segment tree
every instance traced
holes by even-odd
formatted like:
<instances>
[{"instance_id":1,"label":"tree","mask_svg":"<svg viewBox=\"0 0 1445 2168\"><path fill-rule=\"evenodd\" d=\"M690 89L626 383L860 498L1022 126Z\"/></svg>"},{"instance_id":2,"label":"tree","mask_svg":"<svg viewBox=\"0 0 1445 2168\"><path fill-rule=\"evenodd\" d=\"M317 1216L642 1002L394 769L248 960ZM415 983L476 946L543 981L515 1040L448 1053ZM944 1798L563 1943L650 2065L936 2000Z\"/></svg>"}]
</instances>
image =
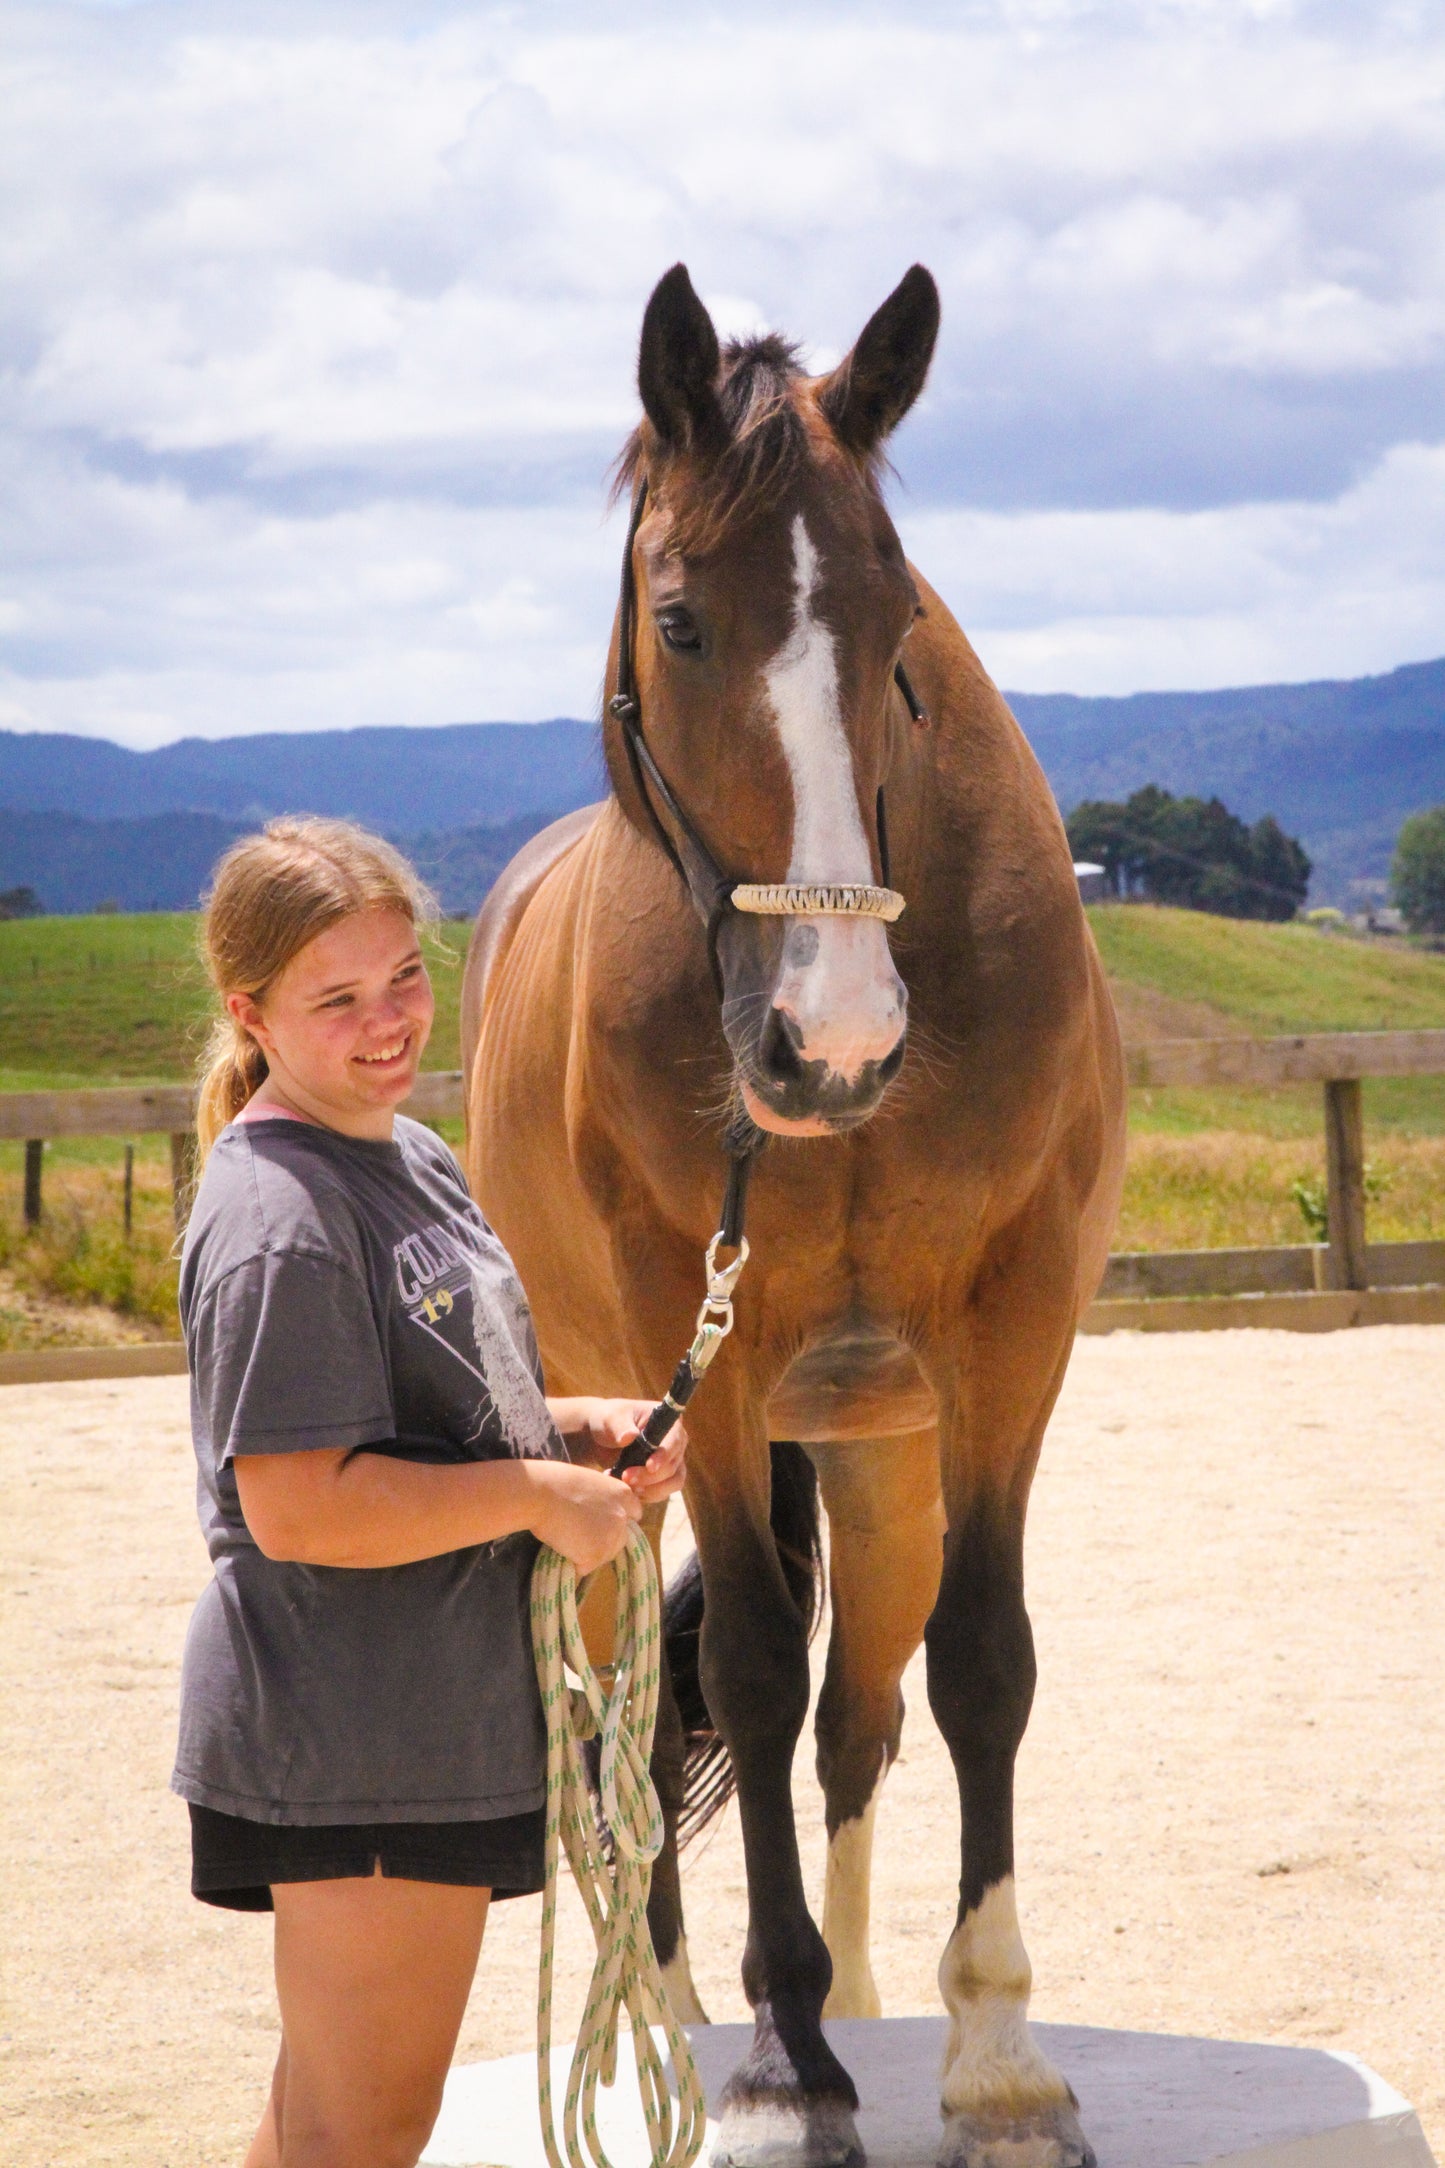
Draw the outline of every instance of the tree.
<instances>
[{"instance_id":1,"label":"tree","mask_svg":"<svg viewBox=\"0 0 1445 2168\"><path fill-rule=\"evenodd\" d=\"M1242 915L1287 919L1306 902L1312 863L1300 842L1286 834L1272 815L1265 815L1250 827L1250 872L1252 878L1262 884L1262 893L1273 891L1281 906L1277 909L1246 912ZM1292 899L1292 908L1284 908L1285 903Z\"/></svg>"},{"instance_id":2,"label":"tree","mask_svg":"<svg viewBox=\"0 0 1445 2168\"><path fill-rule=\"evenodd\" d=\"M33 888L28 885L22 885L0 891L0 920L13 920L43 915L44 906Z\"/></svg>"},{"instance_id":3,"label":"tree","mask_svg":"<svg viewBox=\"0 0 1445 2168\"><path fill-rule=\"evenodd\" d=\"M1411 933L1445 934L1445 804L1408 816L1398 834L1391 870L1391 893Z\"/></svg>"},{"instance_id":4,"label":"tree","mask_svg":"<svg viewBox=\"0 0 1445 2168\"><path fill-rule=\"evenodd\" d=\"M1300 843L1285 834L1271 815L1249 826L1230 812L1218 798L1178 797L1151 783L1122 803L1089 800L1074 809L1066 824L1074 856L1102 864L1112 893L1239 917L1280 920L1292 918L1307 896L1310 862Z\"/></svg>"}]
</instances>

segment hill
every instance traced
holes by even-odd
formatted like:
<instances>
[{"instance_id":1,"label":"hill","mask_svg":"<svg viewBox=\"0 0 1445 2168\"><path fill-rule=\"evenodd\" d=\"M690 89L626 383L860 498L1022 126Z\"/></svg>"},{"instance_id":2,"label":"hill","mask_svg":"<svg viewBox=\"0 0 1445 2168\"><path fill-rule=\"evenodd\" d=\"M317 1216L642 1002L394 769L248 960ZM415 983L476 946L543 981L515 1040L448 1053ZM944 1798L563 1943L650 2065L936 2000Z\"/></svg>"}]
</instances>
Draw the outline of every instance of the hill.
<instances>
[{"instance_id":1,"label":"hill","mask_svg":"<svg viewBox=\"0 0 1445 2168\"><path fill-rule=\"evenodd\" d=\"M212 1002L196 948L196 919L191 913L137 914L0 921L0 1090L71 1088L132 1081L171 1081L191 1076L209 1026ZM424 1066L447 1070L459 1064L458 993L469 928L445 923L427 936L428 960L437 1000L437 1018Z\"/></svg>"},{"instance_id":2,"label":"hill","mask_svg":"<svg viewBox=\"0 0 1445 2168\"><path fill-rule=\"evenodd\" d=\"M1385 877L1399 824L1410 811L1445 800L1445 659L1403 667L1380 677L1196 693L1143 693L1120 699L1089 699L1066 695L1010 694L1010 701L1065 811L1084 799L1120 799L1151 781L1180 795L1220 796L1232 811L1250 822L1272 813L1287 833L1301 837L1314 864L1310 900L1346 903L1351 881Z\"/></svg>"},{"instance_id":3,"label":"hill","mask_svg":"<svg viewBox=\"0 0 1445 2168\"><path fill-rule=\"evenodd\" d=\"M1268 925L1144 905L1101 905L1088 913L1130 1037L1396 1028L1445 1028L1445 957L1390 943L1323 934L1303 925ZM189 1073L206 1026L210 1003L195 948L196 920L189 912L0 921L0 1089L179 1078ZM446 1069L458 1063L457 1000L469 927L449 921L427 937L439 1011L426 1066Z\"/></svg>"},{"instance_id":4,"label":"hill","mask_svg":"<svg viewBox=\"0 0 1445 2168\"><path fill-rule=\"evenodd\" d=\"M0 811L0 888L27 886L34 890L46 913L74 914L110 909L128 913L166 912L192 907L206 886L214 863L245 826L208 813L172 812L131 819L89 820L73 813Z\"/></svg>"},{"instance_id":5,"label":"hill","mask_svg":"<svg viewBox=\"0 0 1445 2168\"><path fill-rule=\"evenodd\" d=\"M135 819L179 811L206 813L253 825L270 815L299 810L352 817L393 834L453 829L563 811L601 796L604 782L594 724L561 719L537 724L491 723L415 728L377 728L180 741L152 751L135 752L104 740L61 734L0 732L0 807L15 812L62 812L94 819Z\"/></svg>"},{"instance_id":6,"label":"hill","mask_svg":"<svg viewBox=\"0 0 1445 2168\"><path fill-rule=\"evenodd\" d=\"M403 841L425 835L430 864L446 869L449 908L474 909L498 855L483 833L514 826L519 841L548 818L601 796L605 783L595 725L560 718L536 725L498 723L193 739L145 753L78 736L0 732L0 887L32 884L49 909L84 910L113 895L128 908L189 905L201 884L208 835L219 849L237 828L289 809L350 815ZM1384 879L1399 823L1411 811L1445 799L1445 659L1358 680L1098 699L1019 693L1008 695L1065 812L1084 799L1121 799L1150 781L1178 794L1216 795L1247 822L1272 813L1288 834L1300 836L1314 863L1310 900L1348 903L1353 882ZM145 825L180 814L210 817L212 829ZM93 833L41 819L60 815L98 824Z\"/></svg>"},{"instance_id":7,"label":"hill","mask_svg":"<svg viewBox=\"0 0 1445 2168\"><path fill-rule=\"evenodd\" d=\"M107 910L134 913L190 911L206 888L215 862L230 843L256 823L204 813L180 812L125 819L89 820L75 814L0 811L0 889L26 885L35 892L46 912L72 916ZM397 835L395 839L435 892L447 916L471 916L503 867L528 838L553 817L551 810L518 816L501 824Z\"/></svg>"},{"instance_id":8,"label":"hill","mask_svg":"<svg viewBox=\"0 0 1445 2168\"><path fill-rule=\"evenodd\" d=\"M1148 905L1105 903L1088 911L1127 1040L1225 1035L1266 1036L1300 1032L1445 1029L1445 956L1407 948L1402 942L1322 932L1303 924L1266 924ZM1233 1131L1318 1140L1322 1130L1319 1087L1294 1086L1268 1091L1224 1087L1137 1091L1131 1095L1130 1128L1135 1139L1149 1131L1178 1135ZM1425 1135L1445 1134L1445 1077L1373 1079L1364 1086L1369 1133L1383 1128Z\"/></svg>"},{"instance_id":9,"label":"hill","mask_svg":"<svg viewBox=\"0 0 1445 2168\"><path fill-rule=\"evenodd\" d=\"M1311 926L1225 919L1186 910L1132 904L1092 906L1087 913L1107 972L1115 986L1145 989L1168 1000L1207 1005L1218 1022L1241 1034L1266 1036L1306 1032L1445 1029L1445 955L1414 950L1396 941L1359 939L1317 931Z\"/></svg>"},{"instance_id":10,"label":"hill","mask_svg":"<svg viewBox=\"0 0 1445 2168\"><path fill-rule=\"evenodd\" d=\"M1445 957L1292 925L1239 922L1149 906L1105 905L1089 912L1129 1038L1232 1032L1445 1025ZM211 1009L196 952L193 914L99 915L0 922L0 1090L171 1080L192 1075ZM1116 1249L1301 1242L1310 1234L1304 1203L1323 1196L1323 1137L1318 1086L1273 1091L1141 1090L1131 1094L1129 1171ZM143 1139L135 1164L135 1235L121 1235L121 1141L76 1137L46 1149L45 1218L36 1236L20 1233L21 1146L0 1146L0 1346L96 1340L95 1311L64 1307L100 1301L116 1309L125 1332L173 1331L175 1267L165 1140ZM1372 1240L1436 1238L1445 1226L1445 1079L1386 1080L1366 1087ZM428 936L438 1015L426 1066L449 1069L458 1063L458 994L468 928L453 923ZM35 1296L50 1305L41 1315L23 1307Z\"/></svg>"}]
</instances>

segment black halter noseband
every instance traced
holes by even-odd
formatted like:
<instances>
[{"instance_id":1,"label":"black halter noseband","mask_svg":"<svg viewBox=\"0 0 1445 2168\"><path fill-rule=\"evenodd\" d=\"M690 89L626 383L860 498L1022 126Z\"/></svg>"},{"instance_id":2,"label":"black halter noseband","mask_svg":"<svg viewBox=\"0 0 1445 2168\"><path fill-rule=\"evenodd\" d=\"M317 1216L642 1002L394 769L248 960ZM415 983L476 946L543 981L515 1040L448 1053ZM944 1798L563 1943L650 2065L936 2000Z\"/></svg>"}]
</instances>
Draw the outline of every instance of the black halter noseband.
<instances>
[{"instance_id":1,"label":"black halter noseband","mask_svg":"<svg viewBox=\"0 0 1445 2168\"><path fill-rule=\"evenodd\" d=\"M738 908L766 915L807 915L809 910L834 915L863 910L877 916L896 916L903 903L899 897L886 910L875 899L889 893L890 865L884 791L880 784L875 805L882 890L776 885L770 888L744 883L724 872L679 802L657 764L645 739L635 676L636 586L633 565L634 546L646 503L648 484L644 475L634 494L621 567L618 637L617 688L607 705L619 721L633 781L658 843L683 882L704 925L710 968L721 1001L724 989L716 942L727 913ZM914 723L924 724L928 719L900 660L893 674ZM659 800L679 831L683 848L679 849L656 808Z\"/></svg>"}]
</instances>

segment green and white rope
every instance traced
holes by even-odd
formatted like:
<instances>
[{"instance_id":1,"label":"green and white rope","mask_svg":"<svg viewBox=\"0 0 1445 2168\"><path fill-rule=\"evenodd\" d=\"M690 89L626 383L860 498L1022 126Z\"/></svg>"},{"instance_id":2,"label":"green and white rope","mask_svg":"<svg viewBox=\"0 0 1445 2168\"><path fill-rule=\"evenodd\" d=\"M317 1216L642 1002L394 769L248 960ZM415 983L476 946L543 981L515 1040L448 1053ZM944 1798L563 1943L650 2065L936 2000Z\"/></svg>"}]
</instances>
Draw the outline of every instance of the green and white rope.
<instances>
[{"instance_id":1,"label":"green and white rope","mask_svg":"<svg viewBox=\"0 0 1445 2168\"><path fill-rule=\"evenodd\" d=\"M705 2142L706 2102L688 2042L666 1998L646 1918L651 1868L663 1842L663 1822L649 1767L660 1685L661 1607L654 1558L640 1528L613 1563L618 1599L611 1690L606 1693L587 1656L578 1619L576 1571L569 1561L545 1547L535 1564L531 1587L531 1630L547 1728L546 1871L539 1970L537 2060L540 2122L550 2168L613 2168L600 2141L596 2121L596 2085L615 2083L620 2016L628 2016L652 2168L692 2168ZM569 2073L558 2142L551 2081L552 2020L559 1856L564 1847L592 1929L598 1952ZM613 1847L612 1864L606 1857L579 1748L579 1737L601 1736L601 1800ZM675 2108L652 2026L662 2031L678 2083ZM568 1688L568 1667L580 1682L580 1692Z\"/></svg>"}]
</instances>

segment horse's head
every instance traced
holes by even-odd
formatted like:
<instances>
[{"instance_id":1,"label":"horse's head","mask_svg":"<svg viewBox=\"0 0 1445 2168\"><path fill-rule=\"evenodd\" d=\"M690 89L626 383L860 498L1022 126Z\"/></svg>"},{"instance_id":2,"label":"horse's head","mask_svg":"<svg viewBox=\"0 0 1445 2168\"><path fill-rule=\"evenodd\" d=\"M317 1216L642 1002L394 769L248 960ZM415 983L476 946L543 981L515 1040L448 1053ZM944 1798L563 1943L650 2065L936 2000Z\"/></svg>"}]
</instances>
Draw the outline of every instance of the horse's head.
<instances>
[{"instance_id":1,"label":"horse's head","mask_svg":"<svg viewBox=\"0 0 1445 2168\"><path fill-rule=\"evenodd\" d=\"M877 811L903 709L893 675L919 599L877 485L880 447L922 389L938 327L938 293L929 273L915 265L833 372L810 379L779 337L720 344L681 264L659 282L644 317L638 371L645 418L622 460L623 483L647 492L630 559L636 595L631 664L649 751L684 822L653 788L648 813L615 722L609 722L609 762L627 813L644 828L657 817L704 909L713 864L739 882L871 886L887 881ZM903 1061L907 997L877 915L757 915L726 909L713 929L725 1028L748 1112L761 1127L788 1134L833 1133L870 1116Z\"/></svg>"}]
</instances>

